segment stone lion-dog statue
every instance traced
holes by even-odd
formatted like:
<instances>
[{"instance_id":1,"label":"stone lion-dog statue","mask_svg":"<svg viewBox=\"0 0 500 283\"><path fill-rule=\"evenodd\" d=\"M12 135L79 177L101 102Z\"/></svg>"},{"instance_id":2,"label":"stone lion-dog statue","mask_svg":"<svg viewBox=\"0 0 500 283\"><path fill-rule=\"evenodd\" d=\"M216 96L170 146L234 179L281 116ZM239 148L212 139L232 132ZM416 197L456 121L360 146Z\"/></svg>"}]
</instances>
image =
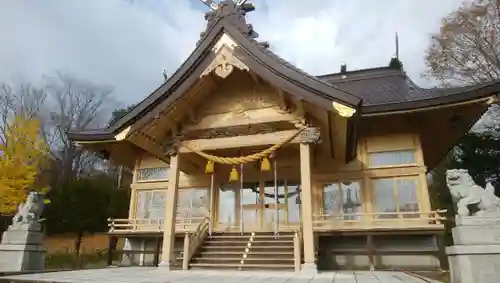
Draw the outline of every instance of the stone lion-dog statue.
<instances>
[{"instance_id":1,"label":"stone lion-dog statue","mask_svg":"<svg viewBox=\"0 0 500 283\"><path fill-rule=\"evenodd\" d=\"M13 216L12 224L15 225L27 224L38 223L44 207L44 199L41 193L37 192L30 192L27 197L26 201L18 206L18 211L14 217Z\"/></svg>"},{"instance_id":2,"label":"stone lion-dog statue","mask_svg":"<svg viewBox=\"0 0 500 283\"><path fill-rule=\"evenodd\" d=\"M457 214L461 216L493 216L500 217L500 198L495 195L494 188L491 183L487 183L484 189L476 184L468 172L468 170L462 169L451 169L446 171L446 182L452 197L458 208ZM470 207L475 207L476 212L471 212Z\"/></svg>"}]
</instances>

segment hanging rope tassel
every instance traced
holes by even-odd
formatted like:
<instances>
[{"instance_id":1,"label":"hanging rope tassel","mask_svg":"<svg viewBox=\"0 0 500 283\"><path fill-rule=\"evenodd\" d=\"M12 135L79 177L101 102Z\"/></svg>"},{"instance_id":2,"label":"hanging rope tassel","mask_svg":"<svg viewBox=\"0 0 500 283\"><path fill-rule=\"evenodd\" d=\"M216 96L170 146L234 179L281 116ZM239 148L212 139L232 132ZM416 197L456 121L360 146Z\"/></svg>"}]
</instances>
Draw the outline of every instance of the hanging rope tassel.
<instances>
[{"instance_id":1,"label":"hanging rope tassel","mask_svg":"<svg viewBox=\"0 0 500 283\"><path fill-rule=\"evenodd\" d=\"M264 157L261 162L261 171L270 171L271 169L271 165L269 159L266 157Z\"/></svg>"},{"instance_id":2,"label":"hanging rope tassel","mask_svg":"<svg viewBox=\"0 0 500 283\"><path fill-rule=\"evenodd\" d=\"M229 180L230 182L239 180L239 174L236 168L233 165L232 171L231 169Z\"/></svg>"},{"instance_id":3,"label":"hanging rope tassel","mask_svg":"<svg viewBox=\"0 0 500 283\"><path fill-rule=\"evenodd\" d=\"M205 172L206 174L210 174L214 172L214 161L210 160L209 159L206 165Z\"/></svg>"}]
</instances>

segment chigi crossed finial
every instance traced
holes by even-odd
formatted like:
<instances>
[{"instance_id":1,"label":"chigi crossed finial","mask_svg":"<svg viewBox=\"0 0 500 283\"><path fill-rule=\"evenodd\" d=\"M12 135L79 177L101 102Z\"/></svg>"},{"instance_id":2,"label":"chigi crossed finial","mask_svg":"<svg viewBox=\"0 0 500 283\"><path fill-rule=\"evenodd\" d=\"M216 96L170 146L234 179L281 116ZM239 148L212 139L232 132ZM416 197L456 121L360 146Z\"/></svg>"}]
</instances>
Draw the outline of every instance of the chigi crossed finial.
<instances>
[{"instance_id":1,"label":"chigi crossed finial","mask_svg":"<svg viewBox=\"0 0 500 283\"><path fill-rule=\"evenodd\" d=\"M210 0L199 0L203 3L209 7L213 10L218 10L220 6L224 4L225 1L226 2L232 2L236 7L240 7L246 3L248 1L246 0L229 0L223 1L223 3L221 4L217 3L216 1Z\"/></svg>"},{"instance_id":2,"label":"chigi crossed finial","mask_svg":"<svg viewBox=\"0 0 500 283\"><path fill-rule=\"evenodd\" d=\"M210 7L211 11L206 13L205 17L207 21L207 30L214 26L219 20L224 19L232 25L236 27L243 33L253 38L257 38L258 34L254 31L252 25L246 23L245 17L246 13L256 10L253 4L247 2L247 0L224 0L219 2L212 0L199 0L209 7ZM201 37L205 36L205 32L201 33Z\"/></svg>"}]
</instances>

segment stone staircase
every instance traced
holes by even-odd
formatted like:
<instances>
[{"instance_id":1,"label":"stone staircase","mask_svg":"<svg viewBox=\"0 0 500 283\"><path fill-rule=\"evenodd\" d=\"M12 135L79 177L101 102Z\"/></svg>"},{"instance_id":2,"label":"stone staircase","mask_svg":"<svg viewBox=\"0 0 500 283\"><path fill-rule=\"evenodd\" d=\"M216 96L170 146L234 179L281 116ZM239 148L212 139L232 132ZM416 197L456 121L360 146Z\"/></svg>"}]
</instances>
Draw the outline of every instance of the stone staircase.
<instances>
[{"instance_id":1,"label":"stone staircase","mask_svg":"<svg viewBox=\"0 0 500 283\"><path fill-rule=\"evenodd\" d=\"M252 238L252 233L246 233L242 234L238 232L224 232L222 233L213 233L212 236L208 236L203 244L192 258L189 267L195 269L203 268L216 269L253 270L279 270L294 271L294 234L291 232L281 232L276 239L274 233L263 232L255 233Z\"/></svg>"}]
</instances>

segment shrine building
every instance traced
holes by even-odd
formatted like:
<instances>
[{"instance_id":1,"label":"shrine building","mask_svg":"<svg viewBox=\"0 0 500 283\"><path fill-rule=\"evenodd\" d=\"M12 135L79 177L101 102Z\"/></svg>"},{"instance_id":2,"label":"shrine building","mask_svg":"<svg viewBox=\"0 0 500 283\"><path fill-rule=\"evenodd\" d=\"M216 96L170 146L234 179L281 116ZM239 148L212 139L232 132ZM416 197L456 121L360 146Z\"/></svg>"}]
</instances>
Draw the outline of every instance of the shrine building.
<instances>
[{"instance_id":1,"label":"shrine building","mask_svg":"<svg viewBox=\"0 0 500 283\"><path fill-rule=\"evenodd\" d=\"M240 270L293 270L303 272L344 269L439 269L437 238L444 230L442 211L431 206L426 175L485 112L500 91L500 82L460 87L423 89L414 84L399 65L351 71L344 65L338 73L313 76L297 68L270 50L268 43L257 41L257 34L246 21L245 13L254 10L251 4L238 4L225 0L206 15L207 26L192 53L173 75L121 119L103 129L68 132L69 138L82 147L111 159L114 163L132 168L134 173L128 219L110 219L110 247L120 238L126 238L123 255L108 262L114 264L158 265L166 269L217 268Z\"/></svg>"}]
</instances>

